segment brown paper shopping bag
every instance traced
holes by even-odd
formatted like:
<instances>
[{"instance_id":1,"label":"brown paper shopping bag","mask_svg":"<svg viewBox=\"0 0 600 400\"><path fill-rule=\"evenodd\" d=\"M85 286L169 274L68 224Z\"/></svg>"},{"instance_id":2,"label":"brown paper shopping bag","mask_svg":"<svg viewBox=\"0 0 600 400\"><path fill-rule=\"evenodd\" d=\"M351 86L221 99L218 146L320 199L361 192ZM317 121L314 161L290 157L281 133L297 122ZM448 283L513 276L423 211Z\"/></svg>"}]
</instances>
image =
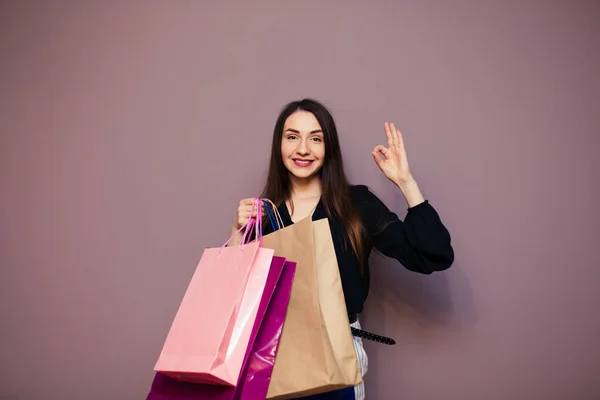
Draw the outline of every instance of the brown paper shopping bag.
<instances>
[{"instance_id":1,"label":"brown paper shopping bag","mask_svg":"<svg viewBox=\"0 0 600 400\"><path fill-rule=\"evenodd\" d=\"M313 231L315 262L317 277L319 300L323 320L332 350L334 356L330 360L332 364L332 370L337 367L339 374L338 381L331 382L342 387L353 386L362 382L362 378L353 341L338 265L328 219L322 219L312 223Z\"/></svg>"},{"instance_id":2,"label":"brown paper shopping bag","mask_svg":"<svg viewBox=\"0 0 600 400\"><path fill-rule=\"evenodd\" d=\"M294 398L321 393L356 385L362 381L352 339L338 267L328 222L326 219L312 222L310 217L263 237L264 246L275 250L275 254L297 262L297 268L286 318L268 392L267 399L279 399Z\"/></svg>"}]
</instances>

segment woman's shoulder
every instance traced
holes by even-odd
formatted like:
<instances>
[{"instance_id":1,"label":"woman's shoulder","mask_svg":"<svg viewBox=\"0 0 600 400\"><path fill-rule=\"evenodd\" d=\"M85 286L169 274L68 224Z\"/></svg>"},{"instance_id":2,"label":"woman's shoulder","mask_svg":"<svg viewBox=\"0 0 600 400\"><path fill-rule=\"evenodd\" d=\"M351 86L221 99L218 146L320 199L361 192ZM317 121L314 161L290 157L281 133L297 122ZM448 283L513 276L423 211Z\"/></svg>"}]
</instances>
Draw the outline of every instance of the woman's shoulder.
<instances>
[{"instance_id":1,"label":"woman's shoulder","mask_svg":"<svg viewBox=\"0 0 600 400\"><path fill-rule=\"evenodd\" d=\"M351 195L354 196L360 195L364 195L369 190L368 186L367 186L363 184L350 184L349 186Z\"/></svg>"},{"instance_id":2,"label":"woman's shoulder","mask_svg":"<svg viewBox=\"0 0 600 400\"><path fill-rule=\"evenodd\" d=\"M354 184L350 186L350 193L351 197L354 202L363 202L371 199L376 198L375 194L371 191L367 185L361 184Z\"/></svg>"},{"instance_id":3,"label":"woman's shoulder","mask_svg":"<svg viewBox=\"0 0 600 400\"><path fill-rule=\"evenodd\" d=\"M381 207L382 203L381 201L373 192L367 185L361 184L357 184L353 185L350 185L350 196L352 200L353 205L357 208L359 212L366 212L370 211L374 207Z\"/></svg>"}]
</instances>

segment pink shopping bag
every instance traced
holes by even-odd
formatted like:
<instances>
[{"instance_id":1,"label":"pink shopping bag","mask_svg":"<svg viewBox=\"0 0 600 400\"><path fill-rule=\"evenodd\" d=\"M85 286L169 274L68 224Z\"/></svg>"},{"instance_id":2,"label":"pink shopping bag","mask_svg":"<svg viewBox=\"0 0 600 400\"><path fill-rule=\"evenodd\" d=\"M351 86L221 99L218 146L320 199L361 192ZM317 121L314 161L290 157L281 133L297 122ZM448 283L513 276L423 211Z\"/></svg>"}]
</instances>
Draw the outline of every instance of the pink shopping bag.
<instances>
[{"instance_id":1,"label":"pink shopping bag","mask_svg":"<svg viewBox=\"0 0 600 400\"><path fill-rule=\"evenodd\" d=\"M286 315L296 268L296 262L285 262L284 258L274 257L262 300L260 305L258 315L265 314L261 322L257 321L253 329L253 347L247 351L247 359L240 379L236 387L232 387L182 382L159 373L156 374L149 394L146 400L201 400L205 399L218 400L262 400L266 398L278 346Z\"/></svg>"},{"instance_id":2,"label":"pink shopping bag","mask_svg":"<svg viewBox=\"0 0 600 400\"><path fill-rule=\"evenodd\" d=\"M261 209L259 200L255 199L258 217L249 221L247 228L256 223L256 241L238 246L226 247L227 243L219 248L206 248L189 284L169 331L155 366L154 370L177 380L218 385L233 386L238 382L248 347L252 345L250 341L252 331L269 272L274 253L272 249L262 248Z\"/></svg>"}]
</instances>

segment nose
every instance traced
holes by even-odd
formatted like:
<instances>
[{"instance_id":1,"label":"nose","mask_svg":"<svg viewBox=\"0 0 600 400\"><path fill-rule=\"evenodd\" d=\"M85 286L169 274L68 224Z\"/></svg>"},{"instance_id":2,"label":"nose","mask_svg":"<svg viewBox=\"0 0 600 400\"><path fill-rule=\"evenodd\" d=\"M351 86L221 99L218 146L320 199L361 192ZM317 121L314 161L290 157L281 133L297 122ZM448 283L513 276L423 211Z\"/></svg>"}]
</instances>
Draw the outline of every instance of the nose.
<instances>
[{"instance_id":1,"label":"nose","mask_svg":"<svg viewBox=\"0 0 600 400\"><path fill-rule=\"evenodd\" d=\"M296 149L296 152L300 155L304 156L309 154L310 153L310 149L306 138L300 140Z\"/></svg>"}]
</instances>

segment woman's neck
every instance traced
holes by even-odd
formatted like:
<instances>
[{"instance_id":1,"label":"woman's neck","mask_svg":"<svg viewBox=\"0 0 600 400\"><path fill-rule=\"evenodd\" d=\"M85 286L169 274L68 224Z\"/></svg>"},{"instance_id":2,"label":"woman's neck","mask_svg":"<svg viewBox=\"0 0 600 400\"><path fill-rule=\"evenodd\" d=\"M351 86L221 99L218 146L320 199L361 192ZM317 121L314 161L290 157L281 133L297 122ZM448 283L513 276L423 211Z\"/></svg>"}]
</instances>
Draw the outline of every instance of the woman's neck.
<instances>
[{"instance_id":1,"label":"woman's neck","mask_svg":"<svg viewBox=\"0 0 600 400\"><path fill-rule=\"evenodd\" d=\"M321 197L322 189L320 177L318 176L306 179L299 179L293 176L291 178L292 188L291 193L291 197L298 200L310 198Z\"/></svg>"}]
</instances>

